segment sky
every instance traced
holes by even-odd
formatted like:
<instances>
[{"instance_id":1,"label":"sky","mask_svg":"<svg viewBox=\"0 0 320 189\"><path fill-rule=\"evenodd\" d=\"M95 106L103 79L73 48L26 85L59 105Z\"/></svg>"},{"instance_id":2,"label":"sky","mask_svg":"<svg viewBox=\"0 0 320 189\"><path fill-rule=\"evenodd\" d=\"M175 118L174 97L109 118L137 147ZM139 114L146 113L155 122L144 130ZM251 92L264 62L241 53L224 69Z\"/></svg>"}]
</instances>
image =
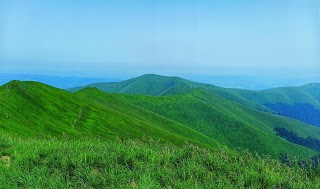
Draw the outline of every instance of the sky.
<instances>
[{"instance_id":1,"label":"sky","mask_svg":"<svg viewBox=\"0 0 320 189\"><path fill-rule=\"evenodd\" d=\"M68 0L42 1L38 0L0 0L0 73L16 73L85 76L92 76L99 77L110 74L140 74L151 73L171 75L191 74L196 75L289 75L293 76L316 75L320 72L320 1L312 0L174 0Z\"/></svg>"}]
</instances>

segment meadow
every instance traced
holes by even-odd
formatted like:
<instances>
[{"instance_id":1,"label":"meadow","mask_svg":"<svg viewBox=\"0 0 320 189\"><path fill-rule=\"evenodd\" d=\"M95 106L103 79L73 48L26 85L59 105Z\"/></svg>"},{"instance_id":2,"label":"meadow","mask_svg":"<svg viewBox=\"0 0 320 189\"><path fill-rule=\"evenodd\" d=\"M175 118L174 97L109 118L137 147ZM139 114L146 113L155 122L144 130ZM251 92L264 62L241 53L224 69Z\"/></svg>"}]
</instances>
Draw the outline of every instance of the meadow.
<instances>
[{"instance_id":1,"label":"meadow","mask_svg":"<svg viewBox=\"0 0 320 189\"><path fill-rule=\"evenodd\" d=\"M298 166L297 163L285 164L268 156L261 156L242 150L238 154L226 148L218 148L214 150L210 150L187 143L181 147L159 141L145 138L141 140L131 140L131 139L111 141L96 139L79 139L65 138L59 139L52 137L34 139L5 135L0 135L0 142L1 157L0 164L0 182L1 188L107 188L320 188L320 169L307 166Z\"/></svg>"}]
</instances>

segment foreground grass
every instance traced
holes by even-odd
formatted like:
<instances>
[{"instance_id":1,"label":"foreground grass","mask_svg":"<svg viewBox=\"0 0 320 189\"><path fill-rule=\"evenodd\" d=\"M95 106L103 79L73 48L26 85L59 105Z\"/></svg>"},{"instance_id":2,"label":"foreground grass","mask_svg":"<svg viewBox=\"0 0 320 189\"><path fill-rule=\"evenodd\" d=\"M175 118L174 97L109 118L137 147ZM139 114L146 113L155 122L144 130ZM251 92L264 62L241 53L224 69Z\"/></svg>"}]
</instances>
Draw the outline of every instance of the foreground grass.
<instances>
[{"instance_id":1,"label":"foreground grass","mask_svg":"<svg viewBox=\"0 0 320 189\"><path fill-rule=\"evenodd\" d=\"M0 188L320 188L320 174L317 169L313 170L286 166L277 161L267 157L260 157L246 152L235 154L225 149L218 149L214 152L199 148L196 146L187 144L181 148L155 141L146 140L143 142L135 140L130 140L113 142L88 139L79 140L65 139L23 139L0 135Z\"/></svg>"}]
</instances>

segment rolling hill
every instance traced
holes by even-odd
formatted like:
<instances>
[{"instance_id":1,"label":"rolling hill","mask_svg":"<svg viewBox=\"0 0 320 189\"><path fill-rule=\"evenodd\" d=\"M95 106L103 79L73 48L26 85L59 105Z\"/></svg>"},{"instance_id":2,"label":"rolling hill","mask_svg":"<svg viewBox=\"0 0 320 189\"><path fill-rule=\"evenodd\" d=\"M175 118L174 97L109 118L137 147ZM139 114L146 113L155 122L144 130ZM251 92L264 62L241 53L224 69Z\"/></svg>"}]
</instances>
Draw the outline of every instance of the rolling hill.
<instances>
[{"instance_id":1,"label":"rolling hill","mask_svg":"<svg viewBox=\"0 0 320 189\"><path fill-rule=\"evenodd\" d=\"M89 98L97 102L106 106L111 106L115 101L128 102L143 109L148 110L167 118L175 121L214 139L222 144L234 149L238 147L255 151L261 154L268 154L278 158L282 152L293 154L297 156L304 156L305 153L301 153L301 146L293 144L277 136L273 129L279 127L283 127L295 132L304 137L311 136L317 138L320 136L320 129L302 123L294 120L248 108L218 96L211 92L203 89L195 89L187 93L183 94L159 97L136 95L131 95L111 94L105 93L94 88L87 88L74 93L77 95L85 98Z\"/></svg>"},{"instance_id":2,"label":"rolling hill","mask_svg":"<svg viewBox=\"0 0 320 189\"><path fill-rule=\"evenodd\" d=\"M115 140L118 138L122 139L127 138L135 138L142 139L144 136L149 138L160 139L179 145L189 142L211 147L216 147L220 144L213 139L204 135L185 126L146 110L136 107L132 107L132 105L127 103L118 101L109 106L105 106L88 99L83 98L62 90L43 84L35 82L27 82L13 81L0 87L0 128L1 132L16 134L27 137L48 136L54 136L58 137L69 136L78 138L89 137L108 139Z\"/></svg>"},{"instance_id":3,"label":"rolling hill","mask_svg":"<svg viewBox=\"0 0 320 189\"><path fill-rule=\"evenodd\" d=\"M305 123L320 127L320 84L314 83L298 87L286 87L257 91L238 89L223 88L208 84L198 83L175 77L169 77L151 74L147 74L142 76L121 82L105 83L96 83L85 86L68 89L68 91L75 92L86 87L95 87L106 92L128 94L138 94L156 96L165 96L185 93L193 89L202 88L212 92L222 97L251 108L258 109L263 111L277 114L296 119Z\"/></svg>"},{"instance_id":4,"label":"rolling hill","mask_svg":"<svg viewBox=\"0 0 320 189\"><path fill-rule=\"evenodd\" d=\"M320 127L320 84L313 83L298 87L287 87L277 88L259 91L253 91L237 90L238 94L247 99L256 102L265 106L271 109L281 115L293 118L312 125Z\"/></svg>"},{"instance_id":5,"label":"rolling hill","mask_svg":"<svg viewBox=\"0 0 320 189\"><path fill-rule=\"evenodd\" d=\"M69 92L36 82L28 82L12 81L0 87L0 185L6 188L119 188L186 188L190 187L223 188L319 188L319 169L314 168L314 161L310 161L309 157L318 155L318 147L299 145L306 141L319 143L320 129L295 120L245 106L223 97L209 90L201 88L193 88L184 93L165 96L153 96L106 93L96 88L85 88L75 93ZM296 144L279 136L279 131L289 137L293 136L301 143ZM290 156L296 156L297 160L292 160ZM260 156L265 153L269 156Z\"/></svg>"},{"instance_id":6,"label":"rolling hill","mask_svg":"<svg viewBox=\"0 0 320 189\"><path fill-rule=\"evenodd\" d=\"M95 88L85 88L73 94L69 92L36 82L27 82L13 81L0 87L1 106L0 113L0 131L17 134L27 137L33 136L54 136L61 137L65 136L82 137L96 137L114 140L128 138L136 138L141 139L145 137L159 139L179 145L189 142L212 148L226 146L232 149L240 148L258 152L260 154L267 154L277 158L283 153L303 158L316 155L316 151L290 142L276 135L274 129L280 127L296 133L299 137L312 137L319 139L320 129L291 119L260 111L229 100L209 90L196 87L182 94L163 96L127 95L105 93Z\"/></svg>"},{"instance_id":7,"label":"rolling hill","mask_svg":"<svg viewBox=\"0 0 320 189\"><path fill-rule=\"evenodd\" d=\"M260 109L265 111L272 112L272 110L253 101L251 101L243 97L233 90L215 86L213 85L194 82L177 77L169 77L152 74L147 74L139 77L120 82L110 82L95 83L84 86L67 89L67 91L74 92L78 91L84 88L90 87L94 87L99 89L105 92L113 93L132 94L137 94L153 96L166 96L185 93L193 89L199 88L203 88L216 93L223 97L241 104L254 108Z\"/></svg>"}]
</instances>

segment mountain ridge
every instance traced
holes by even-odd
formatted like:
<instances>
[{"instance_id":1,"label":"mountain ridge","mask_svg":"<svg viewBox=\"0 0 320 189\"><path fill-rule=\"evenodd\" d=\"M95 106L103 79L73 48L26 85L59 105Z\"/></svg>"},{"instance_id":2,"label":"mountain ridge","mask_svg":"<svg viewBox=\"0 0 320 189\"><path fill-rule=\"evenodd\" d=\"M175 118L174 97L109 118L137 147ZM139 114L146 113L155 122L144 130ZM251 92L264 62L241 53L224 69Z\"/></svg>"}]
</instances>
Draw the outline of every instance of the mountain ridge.
<instances>
[{"instance_id":1,"label":"mountain ridge","mask_svg":"<svg viewBox=\"0 0 320 189\"><path fill-rule=\"evenodd\" d=\"M7 86L14 85L7 99L1 102L0 114L9 114L9 118L0 116L0 130L25 135L36 136L40 134L46 135L61 136L65 134L78 137L87 136L91 137L98 136L106 139L125 138L140 138L144 135L154 138L160 138L178 145L182 144L187 141L209 147L227 146L233 149L239 147L263 154L265 153L277 158L283 152L296 156L300 155L304 157L317 154L316 151L291 143L276 135L274 129L277 123L290 131L294 131L299 136L304 137L311 136L319 139L320 129L290 119L264 112L239 104L206 89L199 87L182 94L163 96L154 96L106 93L96 88L85 88L73 94L69 92L36 82L24 82L14 81L0 87L0 97L7 94Z\"/></svg>"},{"instance_id":2,"label":"mountain ridge","mask_svg":"<svg viewBox=\"0 0 320 189\"><path fill-rule=\"evenodd\" d=\"M142 117L137 117L123 113L128 106L124 103L118 105L118 109L114 109L110 107L103 106L94 101L80 97L66 91L36 82L24 82L12 81L0 87L0 97L6 94L6 86L13 85L11 93L4 101L0 101L1 106L0 113L0 129L4 132L17 134L28 137L33 136L50 135L60 137L67 135L78 137L98 137L115 140L117 137L124 138L140 138L145 135L155 139L162 138L175 144L181 145L186 141L192 142L206 146L220 146L216 141L171 120L166 119L154 114L144 111L143 115L151 117L147 120ZM138 114L140 110L132 109L132 114ZM75 125L72 124L77 120Z\"/></svg>"},{"instance_id":3,"label":"mountain ridge","mask_svg":"<svg viewBox=\"0 0 320 189\"><path fill-rule=\"evenodd\" d=\"M74 92L85 87L95 87L105 92L128 94L138 94L156 96L165 96L185 93L195 88L203 88L232 101L246 106L252 108L293 118L315 126L320 126L320 119L313 119L310 122L307 114L298 111L296 109L304 104L308 105L304 108L310 110L316 117L320 117L320 112L313 111L314 108L320 111L320 83L312 83L297 87L281 87L263 90L255 91L243 89L227 88L220 87L209 84L199 83L176 77L169 77L152 74L146 74L141 76L120 82L92 84L76 88L68 89L68 91ZM298 107L292 107L292 105L297 105ZM279 105L283 108L279 110ZM287 114L284 112L290 112Z\"/></svg>"},{"instance_id":4,"label":"mountain ridge","mask_svg":"<svg viewBox=\"0 0 320 189\"><path fill-rule=\"evenodd\" d=\"M315 127L309 126L293 120L279 116L266 113L248 108L243 109L242 105L237 104L228 100L213 94L201 88L192 90L188 93L168 96L151 96L124 94L117 94L105 93L95 88L90 88L76 92L76 94L90 98L106 105L109 104L108 96L115 96L122 101L129 102L134 105L151 111L157 114L168 118L174 120L208 136L216 139L227 146L235 148L237 147L246 148L262 153L267 151L275 156L275 151L271 149L271 143L282 143L274 146L287 146L283 143L283 139L277 137L273 129L281 125L286 128L293 130L300 135L305 136L320 136L320 130ZM255 118L250 114L255 114L266 118ZM99 92L99 94L92 94L91 91ZM270 123L268 119L274 119ZM266 141L260 139L265 137ZM207 99L210 95L212 99ZM244 114L244 111L249 112ZM259 145L252 145L254 144L261 144Z\"/></svg>"}]
</instances>

